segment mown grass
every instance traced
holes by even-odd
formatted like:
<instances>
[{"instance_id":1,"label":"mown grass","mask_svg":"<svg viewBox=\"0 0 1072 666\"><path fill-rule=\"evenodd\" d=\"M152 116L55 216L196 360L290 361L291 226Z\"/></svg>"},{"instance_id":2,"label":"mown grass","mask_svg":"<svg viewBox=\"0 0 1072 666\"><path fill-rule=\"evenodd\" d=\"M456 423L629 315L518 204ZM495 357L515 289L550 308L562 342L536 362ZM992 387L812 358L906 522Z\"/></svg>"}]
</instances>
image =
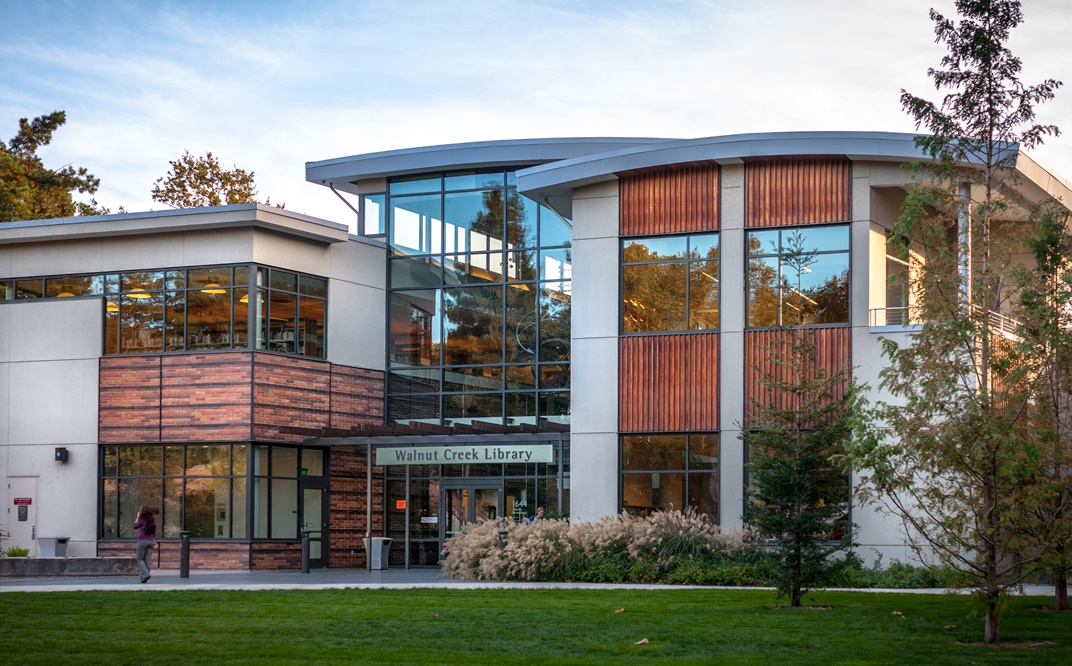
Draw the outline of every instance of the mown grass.
<instances>
[{"instance_id":1,"label":"mown grass","mask_svg":"<svg viewBox=\"0 0 1072 666\"><path fill-rule=\"evenodd\" d=\"M785 608L768 591L678 590L496 590L420 589L402 590L30 592L0 594L0 609L5 625L0 634L0 664L61 664L384 663L602 663L865 664L1072 663L1072 616L1038 610L1048 600L1036 597L1012 599L1002 623L1003 639L1018 644L1053 643L1034 647L990 648L972 644L982 639L982 619L972 616L965 597L837 592L816 592L810 602L827 610Z\"/></svg>"}]
</instances>

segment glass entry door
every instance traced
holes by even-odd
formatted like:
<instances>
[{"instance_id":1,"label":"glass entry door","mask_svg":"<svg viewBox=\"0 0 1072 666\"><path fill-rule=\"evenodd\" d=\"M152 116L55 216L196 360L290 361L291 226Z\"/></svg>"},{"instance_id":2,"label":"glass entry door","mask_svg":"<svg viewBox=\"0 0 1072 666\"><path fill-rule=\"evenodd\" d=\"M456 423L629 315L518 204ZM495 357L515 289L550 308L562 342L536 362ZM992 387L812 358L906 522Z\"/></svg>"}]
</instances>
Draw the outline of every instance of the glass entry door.
<instances>
[{"instance_id":1,"label":"glass entry door","mask_svg":"<svg viewBox=\"0 0 1072 666\"><path fill-rule=\"evenodd\" d=\"M302 510L301 528L310 532L310 559L309 563L311 568L327 568L328 554L328 502L327 477L312 477L306 476L301 478Z\"/></svg>"},{"instance_id":2,"label":"glass entry door","mask_svg":"<svg viewBox=\"0 0 1072 666\"><path fill-rule=\"evenodd\" d=\"M501 484L489 486L487 481L473 483L469 482L463 485L457 484L442 488L440 504L441 509L440 534L441 547L445 540L461 532L464 526L479 519L494 520L502 515L503 492Z\"/></svg>"}]
</instances>

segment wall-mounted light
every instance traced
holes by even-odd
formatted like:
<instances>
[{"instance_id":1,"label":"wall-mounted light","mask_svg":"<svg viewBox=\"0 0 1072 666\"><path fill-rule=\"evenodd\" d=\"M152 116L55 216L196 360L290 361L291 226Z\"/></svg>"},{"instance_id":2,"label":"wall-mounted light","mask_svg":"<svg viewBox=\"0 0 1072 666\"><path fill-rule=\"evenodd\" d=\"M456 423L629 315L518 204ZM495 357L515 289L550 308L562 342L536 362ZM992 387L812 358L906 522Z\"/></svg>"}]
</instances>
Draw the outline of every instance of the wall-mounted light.
<instances>
[{"instance_id":1,"label":"wall-mounted light","mask_svg":"<svg viewBox=\"0 0 1072 666\"><path fill-rule=\"evenodd\" d=\"M62 463L67 463L69 459L69 452L67 448L63 447L55 447L55 461Z\"/></svg>"}]
</instances>

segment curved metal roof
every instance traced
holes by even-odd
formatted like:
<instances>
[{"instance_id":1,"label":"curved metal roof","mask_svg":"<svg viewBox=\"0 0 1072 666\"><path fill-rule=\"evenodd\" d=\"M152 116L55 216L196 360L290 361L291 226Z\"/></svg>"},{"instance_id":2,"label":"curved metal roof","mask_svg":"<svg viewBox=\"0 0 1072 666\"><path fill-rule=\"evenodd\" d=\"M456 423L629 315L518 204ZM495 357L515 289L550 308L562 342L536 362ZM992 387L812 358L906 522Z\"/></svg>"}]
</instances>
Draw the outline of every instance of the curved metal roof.
<instances>
[{"instance_id":1,"label":"curved metal roof","mask_svg":"<svg viewBox=\"0 0 1072 666\"><path fill-rule=\"evenodd\" d=\"M848 156L852 159L901 161L922 159L925 155L914 144L915 134L875 132L789 132L785 133L755 133L660 142L578 157L532 167L518 172L518 188L522 193L557 199L576 187L614 179L616 173L659 166L707 161L725 164L740 163L744 158L757 157L818 155Z\"/></svg>"},{"instance_id":2,"label":"curved metal roof","mask_svg":"<svg viewBox=\"0 0 1072 666\"><path fill-rule=\"evenodd\" d=\"M356 182L363 179L381 178L447 170L478 169L492 167L526 167L593 154L661 143L674 140L662 138L546 138L476 142L412 148L365 154L306 163L306 181L356 193Z\"/></svg>"}]
</instances>

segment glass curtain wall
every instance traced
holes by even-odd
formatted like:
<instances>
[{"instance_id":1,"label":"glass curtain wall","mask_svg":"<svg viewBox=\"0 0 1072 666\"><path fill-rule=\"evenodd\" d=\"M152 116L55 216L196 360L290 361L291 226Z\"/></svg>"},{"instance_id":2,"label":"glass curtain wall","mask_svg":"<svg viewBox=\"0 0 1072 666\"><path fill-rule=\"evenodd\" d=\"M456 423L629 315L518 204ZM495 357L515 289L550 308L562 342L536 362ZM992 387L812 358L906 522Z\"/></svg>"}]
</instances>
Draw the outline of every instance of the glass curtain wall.
<instances>
[{"instance_id":1,"label":"glass curtain wall","mask_svg":"<svg viewBox=\"0 0 1072 666\"><path fill-rule=\"evenodd\" d=\"M571 294L571 222L546 207L517 194L512 172L448 174L390 182L385 204L389 247L388 417L390 422L537 424L542 419L568 424L570 410L569 381Z\"/></svg>"}]
</instances>

